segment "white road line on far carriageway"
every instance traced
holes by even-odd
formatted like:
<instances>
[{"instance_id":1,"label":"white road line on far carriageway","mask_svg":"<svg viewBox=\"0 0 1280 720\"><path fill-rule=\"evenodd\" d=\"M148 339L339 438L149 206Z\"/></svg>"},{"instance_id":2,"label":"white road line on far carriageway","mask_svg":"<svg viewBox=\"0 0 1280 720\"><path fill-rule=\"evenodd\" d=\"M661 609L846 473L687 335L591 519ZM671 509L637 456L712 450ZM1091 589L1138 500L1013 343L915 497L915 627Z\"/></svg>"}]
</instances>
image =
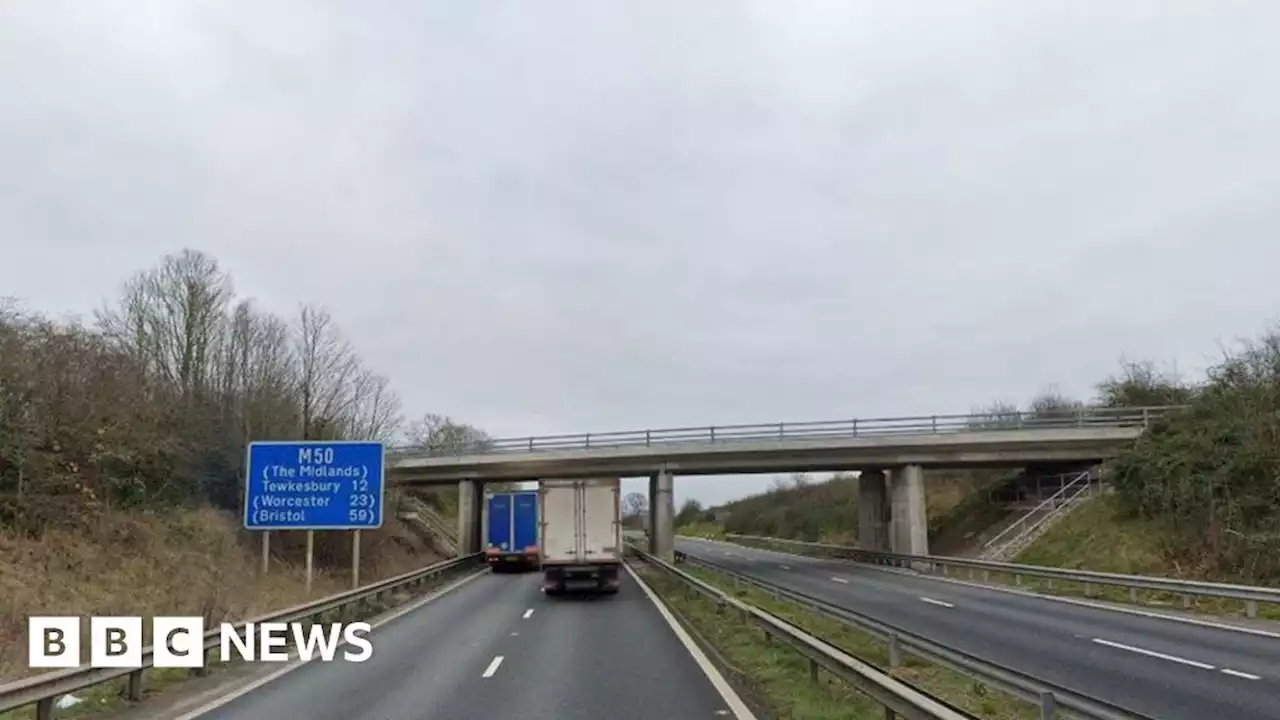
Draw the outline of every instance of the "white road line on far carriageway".
<instances>
[{"instance_id":1,"label":"white road line on far carriageway","mask_svg":"<svg viewBox=\"0 0 1280 720\"><path fill-rule=\"evenodd\" d=\"M504 659L503 655L496 655L481 676L484 678L492 678L501 665Z\"/></svg>"},{"instance_id":2,"label":"white road line on far carriageway","mask_svg":"<svg viewBox=\"0 0 1280 720\"><path fill-rule=\"evenodd\" d=\"M1260 676L1227 668L1217 668L1210 664L1128 645L1099 638L1092 638L1094 643L1150 657L1210 671L1217 670L1227 675L1250 680L1261 680Z\"/></svg>"}]
</instances>

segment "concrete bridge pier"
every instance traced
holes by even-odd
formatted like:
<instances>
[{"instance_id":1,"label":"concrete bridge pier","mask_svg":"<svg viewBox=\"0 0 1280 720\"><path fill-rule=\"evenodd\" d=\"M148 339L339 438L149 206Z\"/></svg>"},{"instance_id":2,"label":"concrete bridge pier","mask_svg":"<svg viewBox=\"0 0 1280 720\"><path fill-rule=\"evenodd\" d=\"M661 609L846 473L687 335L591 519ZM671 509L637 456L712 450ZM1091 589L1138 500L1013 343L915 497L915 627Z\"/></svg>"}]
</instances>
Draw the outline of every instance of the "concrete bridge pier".
<instances>
[{"instance_id":1,"label":"concrete bridge pier","mask_svg":"<svg viewBox=\"0 0 1280 720\"><path fill-rule=\"evenodd\" d=\"M663 470L649 477L649 553L669 563L674 561L674 519L673 476L669 471Z\"/></svg>"},{"instance_id":2,"label":"concrete bridge pier","mask_svg":"<svg viewBox=\"0 0 1280 720\"><path fill-rule=\"evenodd\" d=\"M483 503L481 482L474 480L463 480L458 482L458 538L457 549L459 557L479 552L483 543L481 538Z\"/></svg>"},{"instance_id":3,"label":"concrete bridge pier","mask_svg":"<svg viewBox=\"0 0 1280 720\"><path fill-rule=\"evenodd\" d=\"M879 552L888 552L890 547L889 534L890 515L886 489L886 474L880 470L861 471L859 477L858 528L858 544L862 549Z\"/></svg>"},{"instance_id":4,"label":"concrete bridge pier","mask_svg":"<svg viewBox=\"0 0 1280 720\"><path fill-rule=\"evenodd\" d=\"M928 554L928 531L925 487L922 467L918 465L905 465L894 468L890 471L876 470L861 471L859 479L858 542L860 547L871 551L921 555Z\"/></svg>"},{"instance_id":5,"label":"concrete bridge pier","mask_svg":"<svg viewBox=\"0 0 1280 720\"><path fill-rule=\"evenodd\" d=\"M889 489L891 515L889 532L890 540L890 551L899 554L928 555L928 524L925 486L922 467L918 465L903 465L890 472Z\"/></svg>"}]
</instances>

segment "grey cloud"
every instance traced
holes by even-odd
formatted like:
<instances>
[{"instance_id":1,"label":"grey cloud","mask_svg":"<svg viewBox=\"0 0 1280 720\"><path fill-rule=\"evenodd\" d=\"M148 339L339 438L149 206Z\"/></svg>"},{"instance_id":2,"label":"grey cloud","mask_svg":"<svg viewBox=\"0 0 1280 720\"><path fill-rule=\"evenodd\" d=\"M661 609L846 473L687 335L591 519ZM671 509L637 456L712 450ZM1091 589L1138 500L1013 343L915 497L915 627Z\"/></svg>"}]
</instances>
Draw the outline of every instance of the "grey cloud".
<instances>
[{"instance_id":1,"label":"grey cloud","mask_svg":"<svg viewBox=\"0 0 1280 720\"><path fill-rule=\"evenodd\" d=\"M371 364L391 374L411 410L447 412L503 435L675 425L963 411L997 397L1024 399L1049 383L1083 395L1125 355L1203 367L1223 340L1254 333L1275 316L1280 151L1274 141L1280 106L1265 80L1280 63L1280 16L1264 3L898 3L567 3L239 2L204 0L19 0L6 4L0 37L0 225L8 290L52 311L87 312L127 274L184 245L214 253L236 277L239 291L285 313L303 298L329 303ZM723 499L750 486L730 479L680 484L678 492Z\"/></svg>"}]
</instances>

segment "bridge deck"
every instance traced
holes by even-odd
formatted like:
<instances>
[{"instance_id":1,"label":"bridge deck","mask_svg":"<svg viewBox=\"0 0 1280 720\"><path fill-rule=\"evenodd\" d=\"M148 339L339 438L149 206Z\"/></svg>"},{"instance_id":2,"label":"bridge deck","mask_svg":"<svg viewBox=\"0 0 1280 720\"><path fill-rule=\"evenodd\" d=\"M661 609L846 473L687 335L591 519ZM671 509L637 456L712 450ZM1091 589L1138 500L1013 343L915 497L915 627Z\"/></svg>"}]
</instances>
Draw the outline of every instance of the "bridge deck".
<instances>
[{"instance_id":1,"label":"bridge deck","mask_svg":"<svg viewBox=\"0 0 1280 720\"><path fill-rule=\"evenodd\" d=\"M1015 466L1043 462L1101 461L1131 444L1143 432L1143 424L1096 423L1080 425L1061 423L1057 426L927 433L900 432L838 436L832 434L766 438L710 438L606 444L608 440L596 435L595 445L545 448L531 441L532 450L521 451L510 447L476 453L447 455L405 452L389 453L388 466L394 481L404 483L450 482L463 479L526 480L544 477L645 476L663 469L682 475L877 469L907 464L946 468Z\"/></svg>"}]
</instances>

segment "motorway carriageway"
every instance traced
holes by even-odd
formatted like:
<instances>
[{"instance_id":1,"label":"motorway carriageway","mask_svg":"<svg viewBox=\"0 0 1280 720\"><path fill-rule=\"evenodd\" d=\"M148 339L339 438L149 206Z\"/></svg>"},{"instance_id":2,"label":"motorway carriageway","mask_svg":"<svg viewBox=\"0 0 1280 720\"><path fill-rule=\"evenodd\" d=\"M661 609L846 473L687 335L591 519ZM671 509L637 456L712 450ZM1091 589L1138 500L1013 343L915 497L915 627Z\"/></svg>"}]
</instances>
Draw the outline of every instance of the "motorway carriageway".
<instances>
[{"instance_id":1,"label":"motorway carriageway","mask_svg":"<svg viewBox=\"0 0 1280 720\"><path fill-rule=\"evenodd\" d=\"M755 719L699 652L694 652L631 574L625 572L620 592L614 596L548 599L540 591L541 573L495 575L486 573L379 627L371 634L374 656L364 663L308 662L268 682L266 678L176 720L262 720L270 718L304 718L308 720L457 720L464 718L551 720L713 720L717 718Z\"/></svg>"},{"instance_id":2,"label":"motorway carriageway","mask_svg":"<svg viewBox=\"0 0 1280 720\"><path fill-rule=\"evenodd\" d=\"M679 538L675 547L685 553L848 609L981 658L1162 720L1277 720L1280 716L1280 635L1252 634L973 586L837 560L811 558L719 542Z\"/></svg>"}]
</instances>

